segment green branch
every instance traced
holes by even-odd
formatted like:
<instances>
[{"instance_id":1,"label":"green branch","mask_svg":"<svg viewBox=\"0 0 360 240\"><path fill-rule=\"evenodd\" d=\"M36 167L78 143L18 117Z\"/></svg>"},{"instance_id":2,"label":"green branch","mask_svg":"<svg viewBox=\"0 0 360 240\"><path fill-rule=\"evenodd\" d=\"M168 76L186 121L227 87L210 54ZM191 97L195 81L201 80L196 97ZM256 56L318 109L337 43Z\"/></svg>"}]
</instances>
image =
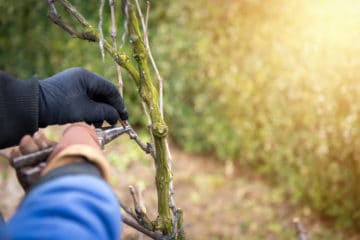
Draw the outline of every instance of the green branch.
<instances>
[{"instance_id":1,"label":"green branch","mask_svg":"<svg viewBox=\"0 0 360 240\"><path fill-rule=\"evenodd\" d=\"M170 189L171 173L167 163L168 159L165 142L168 132L168 128L161 115L157 90L154 86L152 80L148 64L148 53L142 38L136 13L134 6L130 3L129 8L129 25L130 39L133 46L134 57L137 62L140 75L138 86L139 93L148 108L152 124L152 131L155 143L156 156L155 160L156 170L156 184L158 196L158 210L159 214L157 224L158 222L158 227L164 234L168 234L172 232L172 217L170 209Z\"/></svg>"},{"instance_id":2,"label":"green branch","mask_svg":"<svg viewBox=\"0 0 360 240\"><path fill-rule=\"evenodd\" d=\"M118 51L105 39L103 39L104 49L114 60L117 63L127 71L135 82L140 96L149 112L152 125L151 133L154 140L155 152L156 178L155 176L158 200L158 218L153 224L153 228L160 231L165 235L173 235L175 239L185 239L182 227L182 211L178 209L177 214L171 212L170 203L170 186L172 174L168 164L168 158L166 140L168 132L168 128L163 118L159 103L159 93L153 83L148 63L148 51L144 43L140 29L135 7L129 3L129 26L130 38L133 48L133 56L137 63L137 67L132 65L128 56L123 51ZM63 22L55 10L54 0L49 0L49 18L56 24L71 35L73 37L99 43L99 34L98 30L89 24L85 18L66 0L57 0L66 10L70 14L79 22L83 29L82 31L78 31ZM173 227L173 216L175 220L178 216L181 220ZM173 231L178 230L179 234ZM151 228L151 225L146 228Z\"/></svg>"}]
</instances>

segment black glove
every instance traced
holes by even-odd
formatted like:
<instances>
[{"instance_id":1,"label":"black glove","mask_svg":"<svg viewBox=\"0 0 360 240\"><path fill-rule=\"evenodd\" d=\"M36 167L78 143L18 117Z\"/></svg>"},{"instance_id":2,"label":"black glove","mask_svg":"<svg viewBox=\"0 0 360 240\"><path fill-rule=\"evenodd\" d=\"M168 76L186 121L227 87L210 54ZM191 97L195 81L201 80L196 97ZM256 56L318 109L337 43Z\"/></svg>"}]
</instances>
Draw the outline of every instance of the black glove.
<instances>
[{"instance_id":1,"label":"black glove","mask_svg":"<svg viewBox=\"0 0 360 240\"><path fill-rule=\"evenodd\" d=\"M84 121L90 124L94 124L99 127L105 119L110 124L115 124L119 117L123 120L128 120L128 113L125 107L122 99L116 87L112 83L100 76L90 72L82 68L71 68L55 75L44 80L40 81L39 117L39 127L45 127L54 124L61 124Z\"/></svg>"}]
</instances>

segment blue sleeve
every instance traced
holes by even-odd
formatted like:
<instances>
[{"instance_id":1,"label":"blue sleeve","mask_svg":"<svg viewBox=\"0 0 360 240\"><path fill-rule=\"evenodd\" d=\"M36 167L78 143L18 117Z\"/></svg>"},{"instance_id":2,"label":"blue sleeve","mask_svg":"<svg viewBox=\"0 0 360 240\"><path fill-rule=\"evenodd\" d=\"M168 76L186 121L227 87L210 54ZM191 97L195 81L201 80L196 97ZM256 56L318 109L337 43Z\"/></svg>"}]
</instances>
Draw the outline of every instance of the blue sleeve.
<instances>
[{"instance_id":1,"label":"blue sleeve","mask_svg":"<svg viewBox=\"0 0 360 240\"><path fill-rule=\"evenodd\" d=\"M0 239L6 239L5 236L5 223L2 215L0 212L1 217L0 215Z\"/></svg>"},{"instance_id":2,"label":"blue sleeve","mask_svg":"<svg viewBox=\"0 0 360 240\"><path fill-rule=\"evenodd\" d=\"M67 239L101 239L105 240L109 239L120 240L121 228L121 219L118 201L111 188L105 181L98 177L82 174L84 175L70 175L56 178L37 187L30 192L20 206L15 214L7 224L6 229L10 239L18 240L19 239L50 239L54 240Z\"/></svg>"}]
</instances>

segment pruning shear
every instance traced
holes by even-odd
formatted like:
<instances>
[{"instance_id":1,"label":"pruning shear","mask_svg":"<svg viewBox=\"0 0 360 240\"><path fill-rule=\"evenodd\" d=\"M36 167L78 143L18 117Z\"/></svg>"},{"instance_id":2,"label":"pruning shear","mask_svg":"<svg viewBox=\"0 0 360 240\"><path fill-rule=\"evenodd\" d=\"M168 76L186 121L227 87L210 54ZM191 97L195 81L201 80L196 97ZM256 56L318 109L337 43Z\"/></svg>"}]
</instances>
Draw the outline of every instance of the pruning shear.
<instances>
[{"instance_id":1,"label":"pruning shear","mask_svg":"<svg viewBox=\"0 0 360 240\"><path fill-rule=\"evenodd\" d=\"M14 158L11 162L12 167L18 170L19 169L22 178L30 179L35 178L39 175L41 171L46 165L46 160L50 155L57 145L55 144L48 148ZM115 126L100 128L95 129L98 139L98 141L102 149L103 149L105 145L125 133L126 133L147 153L153 154L153 149L150 143L145 144L141 141L136 133L132 127L126 122L121 122L121 126Z\"/></svg>"}]
</instances>

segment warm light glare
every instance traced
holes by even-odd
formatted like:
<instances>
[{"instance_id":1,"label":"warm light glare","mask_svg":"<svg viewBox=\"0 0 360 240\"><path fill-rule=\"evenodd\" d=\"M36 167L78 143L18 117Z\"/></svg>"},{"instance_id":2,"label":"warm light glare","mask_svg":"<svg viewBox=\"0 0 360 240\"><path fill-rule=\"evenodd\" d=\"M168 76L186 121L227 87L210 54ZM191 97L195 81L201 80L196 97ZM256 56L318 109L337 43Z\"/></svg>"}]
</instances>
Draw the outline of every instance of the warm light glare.
<instances>
[{"instance_id":1,"label":"warm light glare","mask_svg":"<svg viewBox=\"0 0 360 240\"><path fill-rule=\"evenodd\" d=\"M357 45L356 39L359 39L360 35L360 1L354 0L326 0L322 1L312 1L305 9L304 21L308 23L307 27L310 34L313 34L314 40L317 40L320 44L341 47Z\"/></svg>"},{"instance_id":2,"label":"warm light glare","mask_svg":"<svg viewBox=\"0 0 360 240\"><path fill-rule=\"evenodd\" d=\"M292 6L292 11L287 11L280 17L288 22L282 24L284 34L280 38L279 42L287 52L289 61L293 61L296 65L295 71L305 71L304 75L306 79L312 79L317 82L330 81L334 79L342 80L347 73L355 74L355 70L360 67L360 62L359 58L360 52L360 1L356 0L330 0L308 1L295 1L288 4Z\"/></svg>"}]
</instances>

